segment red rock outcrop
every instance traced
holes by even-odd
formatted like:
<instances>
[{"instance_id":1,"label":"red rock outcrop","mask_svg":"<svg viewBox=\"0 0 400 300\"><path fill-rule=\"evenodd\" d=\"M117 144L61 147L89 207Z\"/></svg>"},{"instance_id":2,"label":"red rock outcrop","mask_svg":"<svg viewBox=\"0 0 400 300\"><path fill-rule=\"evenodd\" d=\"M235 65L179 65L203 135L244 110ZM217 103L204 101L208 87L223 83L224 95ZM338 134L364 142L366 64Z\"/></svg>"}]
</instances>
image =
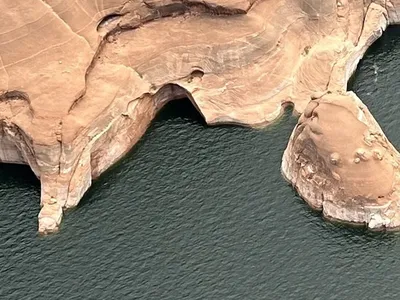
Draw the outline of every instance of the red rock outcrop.
<instances>
[{"instance_id":1,"label":"red rock outcrop","mask_svg":"<svg viewBox=\"0 0 400 300\"><path fill-rule=\"evenodd\" d=\"M367 108L352 92L343 95L335 94L328 94L309 103L301 117L291 137L283 158L282 171L286 178L294 185L301 196L314 208L322 211L324 216L333 219L354 223L365 223L371 228L391 228L400 226L400 174L399 169L400 155L387 139Z\"/></svg>"},{"instance_id":2,"label":"red rock outcrop","mask_svg":"<svg viewBox=\"0 0 400 300\"><path fill-rule=\"evenodd\" d=\"M0 162L29 164L41 181L41 211L39 215L39 232L46 233L58 230L64 208L75 207L93 180L128 151L142 135L155 114L167 101L188 96L209 124L231 123L255 127L266 126L279 117L285 104L293 104L296 112L302 113L312 97L317 98L328 91L334 94L346 92L346 83L368 46L381 35L388 24L399 22L400 1L324 0L123 0L79 0L75 1L47 0L0 0L3 13L0 25Z\"/></svg>"}]
</instances>

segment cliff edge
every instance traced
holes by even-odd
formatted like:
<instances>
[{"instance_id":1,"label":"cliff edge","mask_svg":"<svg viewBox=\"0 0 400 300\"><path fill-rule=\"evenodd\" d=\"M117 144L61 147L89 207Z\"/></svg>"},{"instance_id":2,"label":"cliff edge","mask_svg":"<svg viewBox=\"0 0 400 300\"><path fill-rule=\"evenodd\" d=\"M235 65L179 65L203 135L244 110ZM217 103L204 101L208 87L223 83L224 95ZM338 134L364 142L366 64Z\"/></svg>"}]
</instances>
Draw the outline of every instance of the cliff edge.
<instances>
[{"instance_id":1,"label":"cliff edge","mask_svg":"<svg viewBox=\"0 0 400 300\"><path fill-rule=\"evenodd\" d=\"M209 124L230 123L254 127L266 126L278 118L287 104L293 105L296 112L302 113L312 98L318 99L328 92L341 98L346 91L346 84L366 49L379 37L387 26L399 22L400 1L330 0L104 0L67 0L0 0L3 14L0 23L0 161L4 163L21 163L29 165L41 182L41 210L39 216L39 232L48 233L58 230L64 209L76 206L94 179L125 154L143 134L158 110L170 100L188 97ZM290 180L298 170L294 166L283 170ZM294 156L287 150L284 161L290 162ZM295 143L288 148L299 149Z\"/></svg>"}]
</instances>

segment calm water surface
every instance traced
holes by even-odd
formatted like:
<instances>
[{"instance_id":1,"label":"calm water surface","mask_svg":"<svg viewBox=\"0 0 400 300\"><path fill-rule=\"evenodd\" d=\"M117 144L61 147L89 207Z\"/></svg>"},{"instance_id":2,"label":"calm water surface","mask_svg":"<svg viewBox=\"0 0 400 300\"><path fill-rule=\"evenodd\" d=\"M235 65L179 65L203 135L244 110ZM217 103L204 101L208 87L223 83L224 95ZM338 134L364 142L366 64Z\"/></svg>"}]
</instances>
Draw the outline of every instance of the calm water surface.
<instances>
[{"instance_id":1,"label":"calm water surface","mask_svg":"<svg viewBox=\"0 0 400 300\"><path fill-rule=\"evenodd\" d=\"M397 299L400 294L400 234L379 234L324 222L317 213L312 212L279 175L281 157L296 120L289 112L275 125L260 131L236 127L207 127L188 101L171 103L160 114L142 140L127 157L98 180L77 209L67 214L59 234L44 238L36 236L36 219L39 209L39 184L27 167L0 165L0 299L162 299L168 300L191 299ZM400 148L400 114L398 110L400 98L400 29L393 28L370 49L351 84L351 89L355 90L370 108L395 146Z\"/></svg>"}]
</instances>

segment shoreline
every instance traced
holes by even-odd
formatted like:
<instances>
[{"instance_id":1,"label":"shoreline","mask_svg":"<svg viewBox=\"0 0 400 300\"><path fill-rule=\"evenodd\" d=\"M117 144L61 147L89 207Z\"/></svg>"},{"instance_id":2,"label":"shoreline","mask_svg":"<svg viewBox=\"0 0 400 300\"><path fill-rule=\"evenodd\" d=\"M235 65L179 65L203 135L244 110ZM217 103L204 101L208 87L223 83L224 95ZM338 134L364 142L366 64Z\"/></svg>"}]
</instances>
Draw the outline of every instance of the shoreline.
<instances>
[{"instance_id":1,"label":"shoreline","mask_svg":"<svg viewBox=\"0 0 400 300\"><path fill-rule=\"evenodd\" d=\"M47 37L50 47L44 49L39 39L35 40L33 35L23 36L23 43L32 46L24 49L13 44L13 31L4 37L7 47L18 50L11 57L4 54L0 66L0 90L5 91L0 106L0 142L0 161L28 164L41 182L41 210L38 217L39 232L45 234L57 231L61 222L64 210L76 207L93 180L122 158L138 141L162 106L175 99L187 97L209 125L230 124L258 128L273 124L283 113L286 106L291 105L294 113L303 114L311 99L319 99L328 93L341 97L347 91L347 83L368 47L381 36L388 25L399 24L400 1L385 2L384 6L374 2L367 6L360 0L353 2L329 0L318 6L304 6L302 1L281 0L276 2L243 0L229 3L225 0L206 1L202 4L195 1L173 5L167 1L155 0L153 6L143 6L133 1L115 6L115 2L106 0L101 11L97 7L75 8L78 13L66 16L67 8L42 4L24 3L24 8L33 10L32 19L44 13L49 14L53 29L43 26L38 32ZM5 19L14 27L15 16L22 13L16 8L5 13ZM27 19L22 29L29 28L31 20ZM287 18L277 18L277 12L284 14Z\"/></svg>"}]
</instances>

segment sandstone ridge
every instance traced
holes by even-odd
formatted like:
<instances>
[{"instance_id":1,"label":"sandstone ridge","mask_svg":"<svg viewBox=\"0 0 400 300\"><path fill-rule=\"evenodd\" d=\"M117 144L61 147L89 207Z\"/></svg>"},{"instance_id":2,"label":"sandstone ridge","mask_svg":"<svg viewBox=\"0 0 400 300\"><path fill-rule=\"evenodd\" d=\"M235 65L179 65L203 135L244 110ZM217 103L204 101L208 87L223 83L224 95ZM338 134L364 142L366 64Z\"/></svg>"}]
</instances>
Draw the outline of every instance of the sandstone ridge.
<instances>
[{"instance_id":1,"label":"sandstone ridge","mask_svg":"<svg viewBox=\"0 0 400 300\"><path fill-rule=\"evenodd\" d=\"M41 181L41 210L39 216L39 233L49 233L58 229L65 209L76 206L94 179L125 154L143 134L158 110L170 100L188 97L209 124L228 123L254 127L267 126L281 115L284 105L291 104L297 113L306 111L296 128L284 157L283 172L313 206L321 208L321 203L310 199L319 193L307 195L304 185L318 191L318 184L299 177L301 171L295 163L296 152L312 140L315 163L327 163L325 154L349 158L352 154L319 141L318 136L326 136L329 142L333 134L329 117L324 117L328 103L345 116L342 121L361 128L354 135L341 138L359 139L362 126L372 127L383 138L372 151L383 154L382 160L361 161L372 171L385 174L387 180L392 179L392 186L377 183L377 189L361 195L375 204L393 206L395 197L393 190L397 174L395 164L397 153L386 140L368 111L355 96L346 94L347 82L367 48L378 38L389 24L399 23L400 1L324 0L111 0L40 0L0 0L3 14L0 24L0 162L28 164ZM360 179L347 164L321 169L332 186L339 177L343 182L331 193L347 203L358 191L350 185ZM319 110L321 134L316 137L310 115ZM352 115L360 105L368 122L360 125ZM351 218L355 222L383 223L381 219ZM348 209L332 200L331 210ZM343 214L327 213L333 217L346 219ZM299 134L298 128L306 128Z\"/></svg>"}]
</instances>

